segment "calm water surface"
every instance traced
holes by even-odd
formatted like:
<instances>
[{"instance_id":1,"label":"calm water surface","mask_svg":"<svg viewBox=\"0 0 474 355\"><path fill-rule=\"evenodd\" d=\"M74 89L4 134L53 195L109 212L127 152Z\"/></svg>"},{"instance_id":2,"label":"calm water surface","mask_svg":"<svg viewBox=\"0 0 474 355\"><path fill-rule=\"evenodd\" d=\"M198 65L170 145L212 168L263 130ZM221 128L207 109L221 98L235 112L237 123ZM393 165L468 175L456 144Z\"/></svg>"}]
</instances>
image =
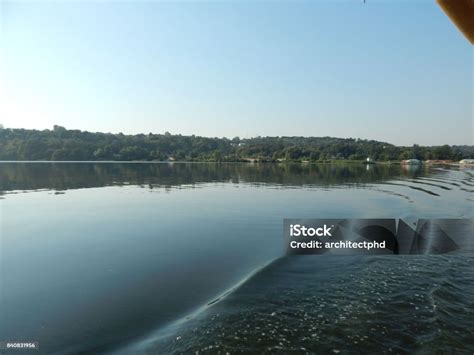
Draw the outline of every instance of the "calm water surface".
<instances>
[{"instance_id":1,"label":"calm water surface","mask_svg":"<svg viewBox=\"0 0 474 355\"><path fill-rule=\"evenodd\" d=\"M469 255L366 257L283 257L282 218L404 218L409 221L429 217L474 217L474 171L468 169L386 166L342 165L83 163L0 163L0 243L1 249L0 340L38 341L43 353L90 352L148 353L211 351L303 352L352 351L392 352L474 351L474 341L471 330L474 326L474 257Z\"/></svg>"}]
</instances>

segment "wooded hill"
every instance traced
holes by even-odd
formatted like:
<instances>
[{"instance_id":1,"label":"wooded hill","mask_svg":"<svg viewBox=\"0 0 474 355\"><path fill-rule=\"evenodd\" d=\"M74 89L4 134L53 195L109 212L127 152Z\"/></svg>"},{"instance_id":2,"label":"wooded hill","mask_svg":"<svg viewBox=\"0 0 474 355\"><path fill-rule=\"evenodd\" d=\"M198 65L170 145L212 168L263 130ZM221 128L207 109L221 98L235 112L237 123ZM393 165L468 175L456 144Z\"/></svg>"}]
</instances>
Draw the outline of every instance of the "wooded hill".
<instances>
[{"instance_id":1,"label":"wooded hill","mask_svg":"<svg viewBox=\"0 0 474 355\"><path fill-rule=\"evenodd\" d=\"M442 159L457 160L474 157L474 146L422 146L400 147L388 143L371 140L348 138L316 137L258 137L245 139L237 137L231 139L193 136L174 135L167 132L163 134L142 134L132 135L104 133L95 133L77 130L69 130L60 126L54 126L54 130L36 130L0 128L0 160L91 161L162 161L166 160L187 161L244 161L250 159L257 159L263 161L316 161L339 160L364 160L368 157L376 161L394 161L413 158L422 160L433 159Z\"/></svg>"}]
</instances>

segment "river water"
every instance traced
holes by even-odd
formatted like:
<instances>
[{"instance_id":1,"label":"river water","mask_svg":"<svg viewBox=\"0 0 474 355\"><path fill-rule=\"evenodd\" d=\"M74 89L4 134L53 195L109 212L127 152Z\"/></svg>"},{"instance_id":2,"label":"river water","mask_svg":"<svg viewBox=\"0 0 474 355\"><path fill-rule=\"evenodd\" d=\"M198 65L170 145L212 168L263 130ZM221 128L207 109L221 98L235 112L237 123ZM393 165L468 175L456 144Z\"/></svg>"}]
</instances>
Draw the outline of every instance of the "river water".
<instances>
[{"instance_id":1,"label":"river water","mask_svg":"<svg viewBox=\"0 0 474 355\"><path fill-rule=\"evenodd\" d=\"M135 353L224 352L371 352L474 352L474 256L457 254L396 256L285 256L282 229L284 218L402 218L410 222L422 218L474 218L474 170L443 167L402 167L395 165L320 164L102 163L0 163L0 341L34 341L39 343L41 353L92 352Z\"/></svg>"}]
</instances>

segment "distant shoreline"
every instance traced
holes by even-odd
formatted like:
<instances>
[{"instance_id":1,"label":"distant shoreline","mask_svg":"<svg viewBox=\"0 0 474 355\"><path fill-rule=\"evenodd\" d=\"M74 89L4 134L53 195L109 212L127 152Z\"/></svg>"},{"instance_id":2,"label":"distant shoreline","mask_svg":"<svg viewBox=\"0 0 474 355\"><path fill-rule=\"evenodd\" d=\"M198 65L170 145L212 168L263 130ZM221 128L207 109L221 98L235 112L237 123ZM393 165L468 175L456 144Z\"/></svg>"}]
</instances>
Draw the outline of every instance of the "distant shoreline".
<instances>
[{"instance_id":1,"label":"distant shoreline","mask_svg":"<svg viewBox=\"0 0 474 355\"><path fill-rule=\"evenodd\" d=\"M406 165L401 161L387 161L371 162L351 160L310 161L260 161L256 160L238 161L188 161L184 160L180 161L150 161L142 160L122 161L118 160L116 161L110 160L106 161L98 160L73 160L69 161L59 160L0 160L0 164L7 163L23 163L46 164L67 164L71 163L90 164L92 163L97 164L204 164L202 163L211 164L290 164L313 165L326 165L335 164L339 165L346 164L375 165ZM442 163L427 163L423 162L419 165L430 166L473 166L473 164L462 164L458 162Z\"/></svg>"},{"instance_id":2,"label":"distant shoreline","mask_svg":"<svg viewBox=\"0 0 474 355\"><path fill-rule=\"evenodd\" d=\"M474 158L474 146L462 145L421 146L416 144L412 146L398 146L385 142L355 138L283 136L245 138L235 137L231 139L226 138L174 135L167 132L160 134L153 133L132 135L116 134L70 130L60 126L54 126L53 130L37 130L4 128L0 127L0 161L103 161L198 162L290 162L313 163L370 163L398 164L402 161L412 160L438 162L454 162Z\"/></svg>"}]
</instances>

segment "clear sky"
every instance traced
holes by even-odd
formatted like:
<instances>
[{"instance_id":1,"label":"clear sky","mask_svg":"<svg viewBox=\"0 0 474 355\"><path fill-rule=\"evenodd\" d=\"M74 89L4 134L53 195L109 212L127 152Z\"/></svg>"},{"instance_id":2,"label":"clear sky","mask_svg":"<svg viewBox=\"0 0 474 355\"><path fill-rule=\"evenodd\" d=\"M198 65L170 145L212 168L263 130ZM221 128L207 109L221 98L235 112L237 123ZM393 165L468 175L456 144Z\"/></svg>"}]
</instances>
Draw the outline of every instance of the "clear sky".
<instances>
[{"instance_id":1,"label":"clear sky","mask_svg":"<svg viewBox=\"0 0 474 355\"><path fill-rule=\"evenodd\" d=\"M0 121L5 127L49 129L56 124L72 129L119 133L174 133L234 137L291 135L353 137L375 139L401 145L422 144L474 144L473 115L473 48L432 0L389 1L375 0L317 1L234 1L212 2L104 1L0 2L1 50Z\"/></svg>"}]
</instances>

